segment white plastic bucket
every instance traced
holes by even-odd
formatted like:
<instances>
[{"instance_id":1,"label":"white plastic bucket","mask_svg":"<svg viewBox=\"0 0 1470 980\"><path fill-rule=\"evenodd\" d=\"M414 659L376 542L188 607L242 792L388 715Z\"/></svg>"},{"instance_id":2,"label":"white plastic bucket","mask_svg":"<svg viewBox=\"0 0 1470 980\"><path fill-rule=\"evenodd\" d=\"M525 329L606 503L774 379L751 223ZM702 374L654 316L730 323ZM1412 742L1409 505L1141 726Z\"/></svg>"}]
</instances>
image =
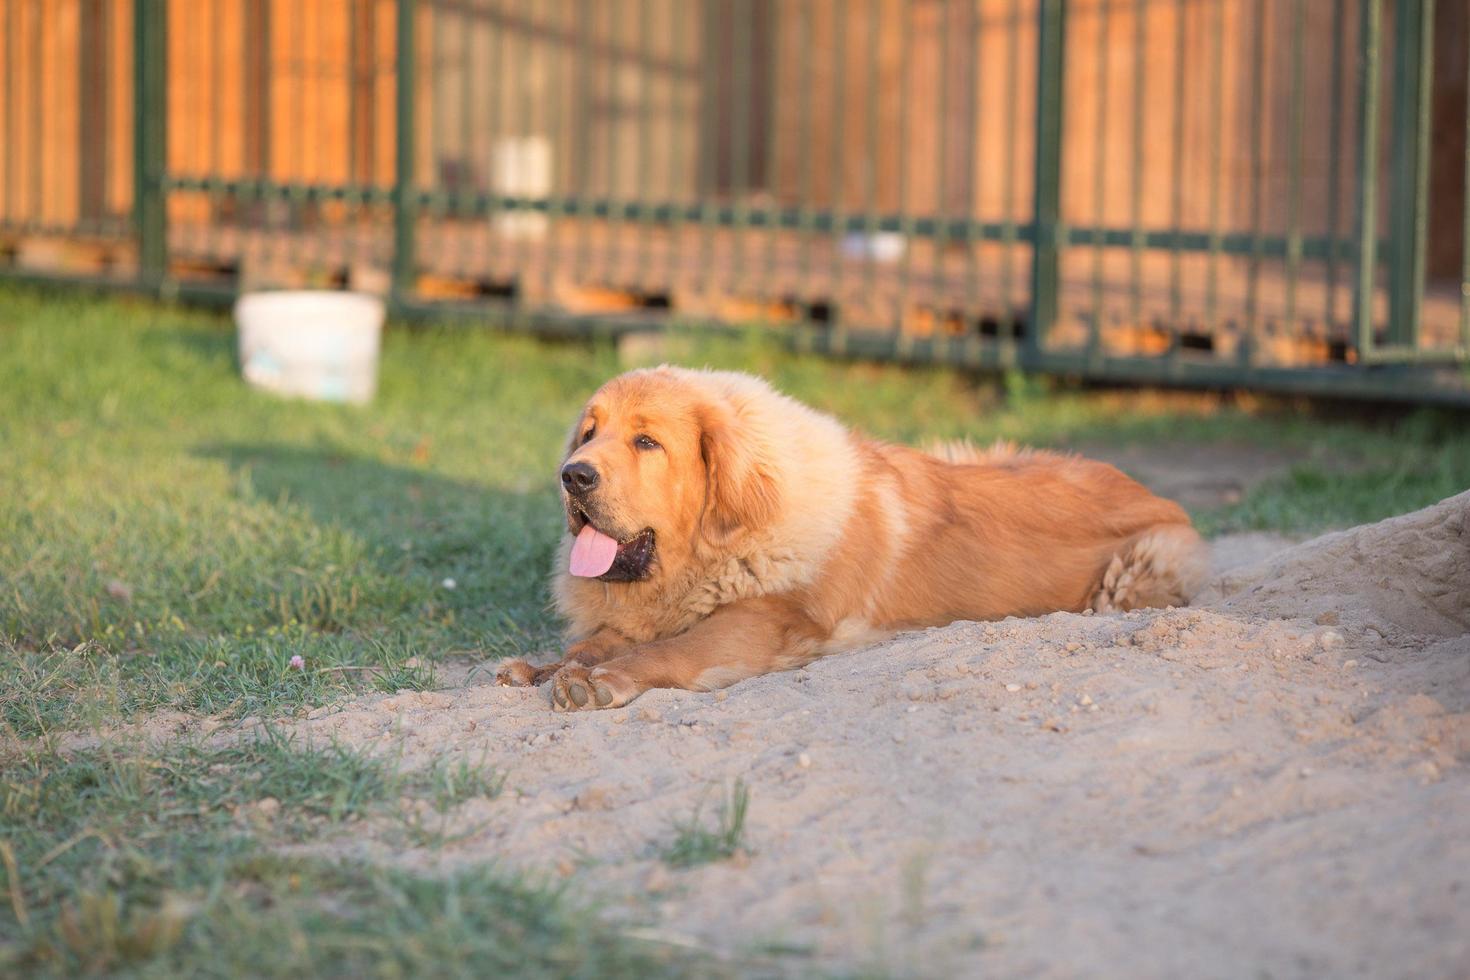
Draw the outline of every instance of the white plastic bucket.
<instances>
[{"instance_id":1,"label":"white plastic bucket","mask_svg":"<svg viewBox=\"0 0 1470 980\"><path fill-rule=\"evenodd\" d=\"M376 297L358 293L327 291L282 291L245 294L236 301L234 312L238 330L239 357L245 381L255 387L281 395L339 402L366 403L372 399L376 387L381 334L385 313L384 303Z\"/></svg>"}]
</instances>

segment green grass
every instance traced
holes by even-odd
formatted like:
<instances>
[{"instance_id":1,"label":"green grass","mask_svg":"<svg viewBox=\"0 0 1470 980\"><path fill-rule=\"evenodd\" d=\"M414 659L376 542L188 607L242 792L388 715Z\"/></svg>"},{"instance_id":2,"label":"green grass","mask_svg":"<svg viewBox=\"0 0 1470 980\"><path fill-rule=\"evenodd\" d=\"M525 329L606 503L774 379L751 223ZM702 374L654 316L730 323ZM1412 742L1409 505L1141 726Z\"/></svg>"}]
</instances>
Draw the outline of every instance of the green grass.
<instances>
[{"instance_id":1,"label":"green grass","mask_svg":"<svg viewBox=\"0 0 1470 980\"><path fill-rule=\"evenodd\" d=\"M621 366L611 345L543 343L466 329L391 330L386 338L379 398L362 408L281 401L248 390L239 379L226 317L133 301L82 299L0 288L0 851L0 973L295 974L644 974L693 969L616 935L560 891L484 869L441 879L277 856L274 845L342 832L402 796L425 803L404 827L404 844L435 848L463 831L455 812L471 798L496 799L504 782L492 761L442 764L416 775L333 746L304 747L275 736L219 748L188 743L152 750L105 742L95 749L61 751L65 738L164 708L225 720L285 718L366 691L434 688L447 660L482 661L554 647L559 626L549 612L546 578L560 526L552 476L566 428L584 397ZM1017 376L991 382L944 369L904 369L791 356L753 336L716 341L681 335L670 345L673 360L747 369L878 437L909 441L1008 438L1045 446L1202 445L1260 447L1296 455L1296 466L1229 507L1194 515L1208 532L1256 528L1302 533L1406 512L1470 487L1470 432L1461 416L1429 412L1372 417L1283 401L1085 390ZM676 828L671 863L718 859L739 847L747 799L730 797L714 830L695 821Z\"/></svg>"},{"instance_id":2,"label":"green grass","mask_svg":"<svg viewBox=\"0 0 1470 980\"><path fill-rule=\"evenodd\" d=\"M699 971L700 967L620 936L558 887L481 868L436 879L355 864L278 856L267 845L327 831L364 817L408 788L389 766L336 746L306 748L269 734L222 750L186 744L152 752L111 748L65 755L38 747L0 768L0 905L0 974L198 976L462 976L512 973L519 976L652 976ZM426 777L446 805L499 788L475 769L446 768Z\"/></svg>"},{"instance_id":3,"label":"green grass","mask_svg":"<svg viewBox=\"0 0 1470 980\"><path fill-rule=\"evenodd\" d=\"M705 826L700 807L689 817L675 822L673 839L663 853L663 860L672 867L686 868L731 858L743 848L746 821L749 807L749 789L742 781L737 779L719 806L713 828Z\"/></svg>"}]
</instances>

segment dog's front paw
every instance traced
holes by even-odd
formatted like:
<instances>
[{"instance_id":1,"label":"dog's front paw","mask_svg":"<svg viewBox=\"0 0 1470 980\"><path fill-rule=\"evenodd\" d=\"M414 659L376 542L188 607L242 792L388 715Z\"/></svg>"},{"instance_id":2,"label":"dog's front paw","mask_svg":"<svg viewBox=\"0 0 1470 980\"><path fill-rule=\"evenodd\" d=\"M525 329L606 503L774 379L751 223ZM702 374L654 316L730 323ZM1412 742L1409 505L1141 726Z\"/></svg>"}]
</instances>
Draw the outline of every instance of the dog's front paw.
<instances>
[{"instance_id":1,"label":"dog's front paw","mask_svg":"<svg viewBox=\"0 0 1470 980\"><path fill-rule=\"evenodd\" d=\"M518 659L505 660L498 666L495 677L495 683L502 686L523 687L536 686L538 670L524 660Z\"/></svg>"},{"instance_id":2,"label":"dog's front paw","mask_svg":"<svg viewBox=\"0 0 1470 980\"><path fill-rule=\"evenodd\" d=\"M622 707L642 693L642 689L632 677L622 670L606 667L591 668L578 664L568 664L557 671L552 680L552 698L554 710L571 711Z\"/></svg>"}]
</instances>

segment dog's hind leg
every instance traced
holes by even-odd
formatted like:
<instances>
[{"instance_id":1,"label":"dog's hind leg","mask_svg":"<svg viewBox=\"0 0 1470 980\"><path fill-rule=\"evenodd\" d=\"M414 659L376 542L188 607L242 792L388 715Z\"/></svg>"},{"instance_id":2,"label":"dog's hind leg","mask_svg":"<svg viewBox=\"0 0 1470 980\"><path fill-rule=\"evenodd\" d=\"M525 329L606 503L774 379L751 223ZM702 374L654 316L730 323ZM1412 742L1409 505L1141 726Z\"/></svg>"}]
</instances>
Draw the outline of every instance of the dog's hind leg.
<instances>
[{"instance_id":1,"label":"dog's hind leg","mask_svg":"<svg viewBox=\"0 0 1470 980\"><path fill-rule=\"evenodd\" d=\"M1129 539L1118 552L1111 557L1089 604L1090 608L1098 612L1126 611L1138 608L1187 605L1204 580L1208 570L1208 550L1198 533L1187 524L1157 525Z\"/></svg>"}]
</instances>

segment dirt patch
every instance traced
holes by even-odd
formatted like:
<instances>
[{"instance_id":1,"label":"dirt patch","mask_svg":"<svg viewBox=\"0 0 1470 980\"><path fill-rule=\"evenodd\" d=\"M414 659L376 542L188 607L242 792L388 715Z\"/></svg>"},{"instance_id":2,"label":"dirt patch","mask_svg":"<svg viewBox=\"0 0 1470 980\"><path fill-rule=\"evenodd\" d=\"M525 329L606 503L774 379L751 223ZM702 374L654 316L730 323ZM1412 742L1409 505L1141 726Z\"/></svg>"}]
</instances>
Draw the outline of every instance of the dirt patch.
<instances>
[{"instance_id":1,"label":"dirt patch","mask_svg":"<svg viewBox=\"0 0 1470 980\"><path fill-rule=\"evenodd\" d=\"M420 846L401 821L381 820L311 849L435 869L486 861L562 874L615 899L608 912L663 937L738 956L760 948L794 950L796 968L863 965L919 975L1465 976L1470 955L1470 512L1470 492L1408 517L1329 535L1222 573L1197 607L1107 616L1061 615L932 629L713 694L653 691L622 710L565 716L550 712L545 692L492 687L484 670L453 690L368 697L302 722L305 731L401 756L409 767L462 757L508 768L506 794L463 804L447 816L436 847ZM712 805L737 777L752 789L746 856L690 870L672 871L660 859L675 820Z\"/></svg>"},{"instance_id":2,"label":"dirt patch","mask_svg":"<svg viewBox=\"0 0 1470 980\"><path fill-rule=\"evenodd\" d=\"M1213 509L1240 502L1249 490L1268 479L1287 473L1293 464L1300 461L1299 454L1253 446L1224 443L1194 443L1153 443L1124 447L1108 445L1087 445L1080 448L1083 455L1110 463L1144 484L1157 494L1176 501L1191 511Z\"/></svg>"}]
</instances>

